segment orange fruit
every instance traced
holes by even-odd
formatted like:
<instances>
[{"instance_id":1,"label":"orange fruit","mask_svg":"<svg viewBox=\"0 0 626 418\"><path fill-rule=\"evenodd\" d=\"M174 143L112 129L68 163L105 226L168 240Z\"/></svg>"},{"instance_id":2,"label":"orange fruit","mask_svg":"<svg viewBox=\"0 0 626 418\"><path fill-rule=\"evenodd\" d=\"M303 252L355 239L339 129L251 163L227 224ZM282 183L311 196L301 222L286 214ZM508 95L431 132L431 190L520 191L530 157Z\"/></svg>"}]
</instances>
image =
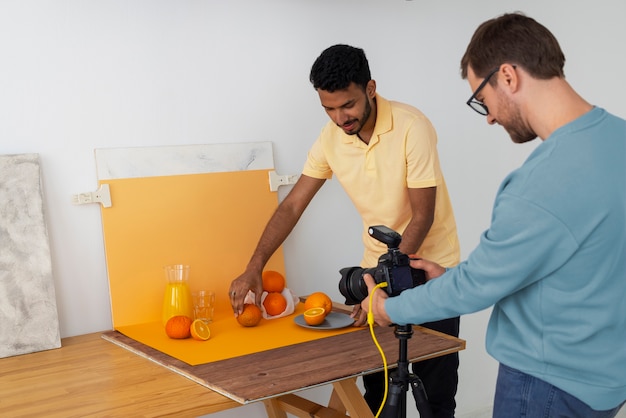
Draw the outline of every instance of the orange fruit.
<instances>
[{"instance_id":1,"label":"orange fruit","mask_svg":"<svg viewBox=\"0 0 626 418\"><path fill-rule=\"evenodd\" d=\"M280 272L268 270L263 272L262 274L263 290L269 292L267 293L276 292L280 293L284 290L286 283L284 276Z\"/></svg>"},{"instance_id":2,"label":"orange fruit","mask_svg":"<svg viewBox=\"0 0 626 418\"><path fill-rule=\"evenodd\" d=\"M190 337L190 329L192 322L191 318L183 315L178 315L170 318L166 323L165 330L168 337L175 339L184 339Z\"/></svg>"},{"instance_id":3,"label":"orange fruit","mask_svg":"<svg viewBox=\"0 0 626 418\"><path fill-rule=\"evenodd\" d=\"M320 324L324 322L326 314L324 308L317 307L315 308L311 308L305 311L303 315L305 322L309 325L315 326Z\"/></svg>"},{"instance_id":4,"label":"orange fruit","mask_svg":"<svg viewBox=\"0 0 626 418\"><path fill-rule=\"evenodd\" d=\"M273 316L279 315L284 312L287 306L287 302L285 298L281 293L275 292L269 292L266 296L263 302L263 305L268 315Z\"/></svg>"},{"instance_id":5,"label":"orange fruit","mask_svg":"<svg viewBox=\"0 0 626 418\"><path fill-rule=\"evenodd\" d=\"M210 330L207 324L203 321L199 319L195 319L192 323L190 327L190 332L193 339L201 341L205 341L209 339L211 334Z\"/></svg>"},{"instance_id":6,"label":"orange fruit","mask_svg":"<svg viewBox=\"0 0 626 418\"><path fill-rule=\"evenodd\" d=\"M305 310L318 307L323 308L325 311L324 316L328 315L332 309L332 301L329 296L322 292L315 292L308 296L304 304Z\"/></svg>"},{"instance_id":7,"label":"orange fruit","mask_svg":"<svg viewBox=\"0 0 626 418\"><path fill-rule=\"evenodd\" d=\"M254 304L244 304L244 308L242 312L237 316L237 320L240 325L247 327L253 327L257 325L260 321L262 317L262 313L260 308Z\"/></svg>"}]
</instances>

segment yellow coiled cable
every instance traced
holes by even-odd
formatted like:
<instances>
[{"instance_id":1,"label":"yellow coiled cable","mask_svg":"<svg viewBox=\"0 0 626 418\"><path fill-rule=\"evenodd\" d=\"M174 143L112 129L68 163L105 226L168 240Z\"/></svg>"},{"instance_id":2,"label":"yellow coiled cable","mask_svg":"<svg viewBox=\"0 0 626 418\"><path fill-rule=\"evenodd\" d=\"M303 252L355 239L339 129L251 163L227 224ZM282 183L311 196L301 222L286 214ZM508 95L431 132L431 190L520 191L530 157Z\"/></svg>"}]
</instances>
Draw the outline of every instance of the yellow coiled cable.
<instances>
[{"instance_id":1,"label":"yellow coiled cable","mask_svg":"<svg viewBox=\"0 0 626 418\"><path fill-rule=\"evenodd\" d=\"M367 315L367 322L369 326L371 335L376 347L380 353L383 361L384 375L385 383L385 387L383 399L379 409L376 414L374 418L378 418L386 402L388 391L388 371L386 358L384 352L381 347L376 338L374 331L374 315L372 311L372 303L374 294L377 289L388 286L386 282L383 282L376 285L373 289L370 295L369 303L369 307Z\"/></svg>"}]
</instances>

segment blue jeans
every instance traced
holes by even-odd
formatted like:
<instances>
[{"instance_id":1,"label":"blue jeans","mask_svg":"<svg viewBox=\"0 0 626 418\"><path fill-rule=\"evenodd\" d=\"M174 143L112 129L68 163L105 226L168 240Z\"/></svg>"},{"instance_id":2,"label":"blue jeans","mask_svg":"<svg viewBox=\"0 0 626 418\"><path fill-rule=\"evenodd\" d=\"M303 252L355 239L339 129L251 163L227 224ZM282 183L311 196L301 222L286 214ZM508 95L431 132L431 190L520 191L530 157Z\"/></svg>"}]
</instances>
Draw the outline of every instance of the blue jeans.
<instances>
[{"instance_id":1,"label":"blue jeans","mask_svg":"<svg viewBox=\"0 0 626 418\"><path fill-rule=\"evenodd\" d=\"M538 379L520 371L500 364L496 387L493 414L493 418L512 418L517 417L540 418L608 418L615 417L622 405L610 410L602 411L593 410L588 405L571 395L542 380Z\"/></svg>"}]
</instances>

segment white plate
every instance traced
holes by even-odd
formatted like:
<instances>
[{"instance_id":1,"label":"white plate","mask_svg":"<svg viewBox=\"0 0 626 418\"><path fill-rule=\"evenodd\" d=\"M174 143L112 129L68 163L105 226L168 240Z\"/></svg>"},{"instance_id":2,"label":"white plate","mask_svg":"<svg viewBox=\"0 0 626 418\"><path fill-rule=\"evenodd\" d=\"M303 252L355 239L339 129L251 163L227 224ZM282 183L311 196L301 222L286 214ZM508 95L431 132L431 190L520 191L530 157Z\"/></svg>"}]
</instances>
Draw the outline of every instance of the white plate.
<instances>
[{"instance_id":1,"label":"white plate","mask_svg":"<svg viewBox=\"0 0 626 418\"><path fill-rule=\"evenodd\" d=\"M354 319L347 314L335 312L330 312L326 317L324 321L319 325L314 326L310 325L305 322L303 314L298 315L294 318L294 322L298 325L302 327L317 330L331 330L343 328L351 325L354 323Z\"/></svg>"}]
</instances>

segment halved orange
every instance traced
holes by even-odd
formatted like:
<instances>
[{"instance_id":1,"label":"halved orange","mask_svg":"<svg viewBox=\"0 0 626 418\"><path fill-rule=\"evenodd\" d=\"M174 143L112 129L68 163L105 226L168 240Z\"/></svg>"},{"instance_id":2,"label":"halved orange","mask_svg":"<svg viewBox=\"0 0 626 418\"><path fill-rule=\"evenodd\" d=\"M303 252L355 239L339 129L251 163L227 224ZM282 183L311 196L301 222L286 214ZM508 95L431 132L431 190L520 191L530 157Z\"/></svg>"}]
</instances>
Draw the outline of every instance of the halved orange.
<instances>
[{"instance_id":1,"label":"halved orange","mask_svg":"<svg viewBox=\"0 0 626 418\"><path fill-rule=\"evenodd\" d=\"M324 322L326 315L325 309L320 307L311 308L306 310L303 314L304 319L307 324L314 326L322 324Z\"/></svg>"},{"instance_id":2,"label":"halved orange","mask_svg":"<svg viewBox=\"0 0 626 418\"><path fill-rule=\"evenodd\" d=\"M205 341L209 339L211 335L210 329L206 323L199 319L195 319L192 323L190 327L190 332L193 339L201 341Z\"/></svg>"},{"instance_id":3,"label":"halved orange","mask_svg":"<svg viewBox=\"0 0 626 418\"><path fill-rule=\"evenodd\" d=\"M328 295L322 292L314 292L307 297L304 304L305 311L311 308L320 307L325 309L325 315L328 315L332 310L332 301Z\"/></svg>"}]
</instances>

